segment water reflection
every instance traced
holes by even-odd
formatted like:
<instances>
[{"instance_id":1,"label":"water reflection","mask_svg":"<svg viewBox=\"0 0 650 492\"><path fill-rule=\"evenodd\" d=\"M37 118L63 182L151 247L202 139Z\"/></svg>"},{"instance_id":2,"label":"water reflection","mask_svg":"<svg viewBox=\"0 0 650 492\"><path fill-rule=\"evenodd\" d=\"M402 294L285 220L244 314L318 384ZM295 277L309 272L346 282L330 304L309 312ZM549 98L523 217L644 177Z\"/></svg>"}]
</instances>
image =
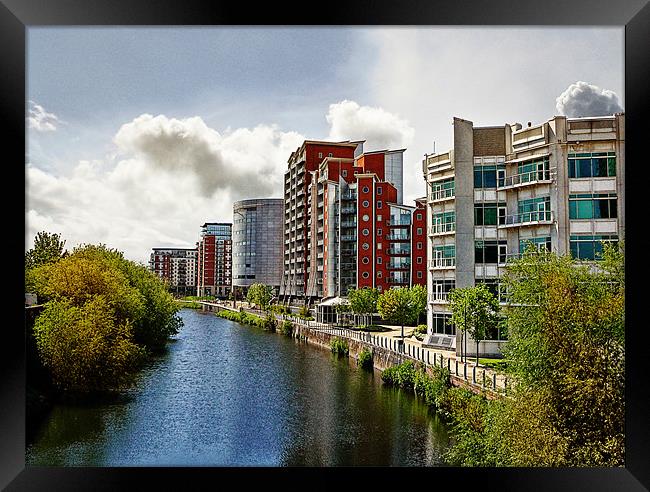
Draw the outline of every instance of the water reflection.
<instances>
[{"instance_id":1,"label":"water reflection","mask_svg":"<svg viewBox=\"0 0 650 492\"><path fill-rule=\"evenodd\" d=\"M85 405L57 405L39 431L34 442L27 450L27 464L33 465L136 466L140 465L277 466L397 465L410 466L438 465L449 440L444 424L424 405L407 392L383 386L378 372L358 369L352 359L342 358L302 342L191 310L182 310L185 325L166 354L159 357L139 375L137 386L121 400Z\"/></svg>"}]
</instances>

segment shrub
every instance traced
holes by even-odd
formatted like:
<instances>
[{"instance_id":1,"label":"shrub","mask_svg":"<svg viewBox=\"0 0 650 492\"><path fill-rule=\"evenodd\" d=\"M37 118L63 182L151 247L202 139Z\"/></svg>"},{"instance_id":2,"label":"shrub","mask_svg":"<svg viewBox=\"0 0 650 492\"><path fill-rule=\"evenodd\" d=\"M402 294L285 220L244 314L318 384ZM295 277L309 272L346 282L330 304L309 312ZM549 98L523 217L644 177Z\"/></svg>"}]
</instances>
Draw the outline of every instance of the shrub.
<instances>
[{"instance_id":1,"label":"shrub","mask_svg":"<svg viewBox=\"0 0 650 492\"><path fill-rule=\"evenodd\" d=\"M291 336L293 332L293 325L290 321L286 320L284 320L280 326L280 330L282 334L289 336Z\"/></svg>"},{"instance_id":2,"label":"shrub","mask_svg":"<svg viewBox=\"0 0 650 492\"><path fill-rule=\"evenodd\" d=\"M370 369L373 367L373 359L372 352L368 348L364 348L359 354L357 361L358 365L363 368Z\"/></svg>"},{"instance_id":3,"label":"shrub","mask_svg":"<svg viewBox=\"0 0 650 492\"><path fill-rule=\"evenodd\" d=\"M427 332L427 325L425 324L421 324L417 326L414 331L416 333L426 334Z\"/></svg>"},{"instance_id":4,"label":"shrub","mask_svg":"<svg viewBox=\"0 0 650 492\"><path fill-rule=\"evenodd\" d=\"M333 353L341 355L348 355L349 349L347 340L342 339L337 337L332 339L330 344L331 350Z\"/></svg>"}]
</instances>

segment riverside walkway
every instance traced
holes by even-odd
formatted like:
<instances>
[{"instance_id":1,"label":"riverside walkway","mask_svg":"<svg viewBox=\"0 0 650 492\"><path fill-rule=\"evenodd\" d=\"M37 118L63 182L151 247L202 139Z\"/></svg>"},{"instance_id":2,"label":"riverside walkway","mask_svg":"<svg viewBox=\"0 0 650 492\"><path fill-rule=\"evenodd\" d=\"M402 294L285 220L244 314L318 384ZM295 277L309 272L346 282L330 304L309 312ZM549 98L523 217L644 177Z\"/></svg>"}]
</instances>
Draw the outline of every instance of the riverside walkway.
<instances>
[{"instance_id":1,"label":"riverside walkway","mask_svg":"<svg viewBox=\"0 0 650 492\"><path fill-rule=\"evenodd\" d=\"M304 319L292 315L272 313L278 321L288 320L293 323L312 330L359 342L394 353L404 359L420 363L425 367L441 367L449 369L452 384L469 389L476 393L483 393L490 398L500 397L508 394L512 384L505 375L490 368L478 366L469 358L465 361L461 360L454 351L441 350L423 346L421 341L405 336L402 342L399 328L384 332L370 333ZM233 307L231 302L223 303L200 301L204 308L210 311L226 310L238 312L242 310L249 313L261 316L266 316L267 312L245 306L241 302L237 303L237 308Z\"/></svg>"}]
</instances>

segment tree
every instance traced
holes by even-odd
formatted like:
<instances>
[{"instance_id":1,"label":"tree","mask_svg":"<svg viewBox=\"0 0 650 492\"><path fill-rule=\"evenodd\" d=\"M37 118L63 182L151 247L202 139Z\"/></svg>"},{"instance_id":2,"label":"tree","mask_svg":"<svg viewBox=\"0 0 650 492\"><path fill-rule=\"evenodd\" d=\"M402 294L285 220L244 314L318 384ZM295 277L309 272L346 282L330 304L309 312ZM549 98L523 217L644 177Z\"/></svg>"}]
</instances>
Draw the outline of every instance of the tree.
<instances>
[{"instance_id":1,"label":"tree","mask_svg":"<svg viewBox=\"0 0 650 492\"><path fill-rule=\"evenodd\" d=\"M64 299L48 302L42 314L36 319L34 330L38 350L44 366L49 369L54 385L67 392L83 393L116 389L130 381L133 373L143 359L146 350L133 342L129 320L118 321L104 296L96 296L81 306L75 306L71 300Z\"/></svg>"},{"instance_id":2,"label":"tree","mask_svg":"<svg viewBox=\"0 0 650 492\"><path fill-rule=\"evenodd\" d=\"M622 244L603 245L601 259L595 269L577 262L570 257L544 252L528 255L512 264L503 279L509 291L511 304L507 307L509 340L504 351L510 362L508 368L517 382L517 398L530 398L531 394L543 394L547 411L543 416L554 430L552 436L556 441L565 443L560 466L624 466L624 428L625 416L624 399L625 365L624 324L625 310L624 249Z\"/></svg>"},{"instance_id":3,"label":"tree","mask_svg":"<svg viewBox=\"0 0 650 492\"><path fill-rule=\"evenodd\" d=\"M377 310L384 320L401 324L401 337L403 342L404 336L404 325L412 323L417 317L419 306L408 288L399 288L389 289L381 293L377 301Z\"/></svg>"},{"instance_id":4,"label":"tree","mask_svg":"<svg viewBox=\"0 0 650 492\"><path fill-rule=\"evenodd\" d=\"M271 287L261 283L253 283L249 288L247 295L247 301L260 307L266 311L272 296L272 291Z\"/></svg>"},{"instance_id":5,"label":"tree","mask_svg":"<svg viewBox=\"0 0 650 492\"><path fill-rule=\"evenodd\" d=\"M476 343L476 365L479 366L479 345L481 341L487 338L487 334L489 327L495 325L499 321L498 317L499 305L497 298L489 290L485 284L479 284L473 287L461 288L452 289L449 295L450 309L452 312L450 322L463 332L463 336L471 335Z\"/></svg>"},{"instance_id":6,"label":"tree","mask_svg":"<svg viewBox=\"0 0 650 492\"><path fill-rule=\"evenodd\" d=\"M417 318L417 322L419 325L422 314L426 315L427 301L427 292L426 287L416 284L410 288L411 295L413 296L418 312Z\"/></svg>"},{"instance_id":7,"label":"tree","mask_svg":"<svg viewBox=\"0 0 650 492\"><path fill-rule=\"evenodd\" d=\"M366 287L361 289L349 289L348 294L349 306L353 313L362 315L367 318L367 315L377 312L377 303L379 296L379 291L375 288ZM366 319L364 324L368 325L368 324Z\"/></svg>"}]
</instances>

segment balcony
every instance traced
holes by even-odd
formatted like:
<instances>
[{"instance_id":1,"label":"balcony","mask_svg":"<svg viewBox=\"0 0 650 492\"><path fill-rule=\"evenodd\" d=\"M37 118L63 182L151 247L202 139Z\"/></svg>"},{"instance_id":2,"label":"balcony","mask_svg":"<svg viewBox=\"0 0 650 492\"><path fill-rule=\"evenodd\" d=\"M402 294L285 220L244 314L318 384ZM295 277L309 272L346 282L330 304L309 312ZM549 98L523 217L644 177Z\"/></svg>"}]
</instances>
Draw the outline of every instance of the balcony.
<instances>
[{"instance_id":1,"label":"balcony","mask_svg":"<svg viewBox=\"0 0 650 492\"><path fill-rule=\"evenodd\" d=\"M390 234L386 236L385 235L387 241L410 241L410 237L408 235L400 234Z\"/></svg>"},{"instance_id":2,"label":"balcony","mask_svg":"<svg viewBox=\"0 0 650 492\"><path fill-rule=\"evenodd\" d=\"M535 211L533 212L528 212L505 216L504 221L497 226L500 228L505 228L529 226L552 224L554 220L552 211Z\"/></svg>"},{"instance_id":3,"label":"balcony","mask_svg":"<svg viewBox=\"0 0 650 492\"><path fill-rule=\"evenodd\" d=\"M448 299L449 293L450 292L435 292L433 293L428 295L428 299L429 303L436 304L446 304L450 301Z\"/></svg>"},{"instance_id":4,"label":"balcony","mask_svg":"<svg viewBox=\"0 0 650 492\"><path fill-rule=\"evenodd\" d=\"M455 269L455 257L439 257L428 261L429 269L437 270L450 269Z\"/></svg>"},{"instance_id":5,"label":"balcony","mask_svg":"<svg viewBox=\"0 0 650 492\"><path fill-rule=\"evenodd\" d=\"M411 218L409 214L407 217L393 218L392 216L389 222L388 226L410 226L411 224Z\"/></svg>"},{"instance_id":6,"label":"balcony","mask_svg":"<svg viewBox=\"0 0 650 492\"><path fill-rule=\"evenodd\" d=\"M412 251L408 250L390 248L386 250L387 255L400 256L410 256Z\"/></svg>"},{"instance_id":7,"label":"balcony","mask_svg":"<svg viewBox=\"0 0 650 492\"><path fill-rule=\"evenodd\" d=\"M356 241L357 238L356 235L354 235L342 234L340 237L341 241Z\"/></svg>"},{"instance_id":8,"label":"balcony","mask_svg":"<svg viewBox=\"0 0 650 492\"><path fill-rule=\"evenodd\" d=\"M552 182L550 174L550 170L547 169L543 170L537 170L505 177L503 178L499 178L497 182L497 187L499 190L512 189L526 186L530 186L540 184L548 184Z\"/></svg>"},{"instance_id":9,"label":"balcony","mask_svg":"<svg viewBox=\"0 0 650 492\"><path fill-rule=\"evenodd\" d=\"M387 265L387 269L392 270L405 270L410 269L411 265L411 264L410 260L409 262L395 263L389 262Z\"/></svg>"},{"instance_id":10,"label":"balcony","mask_svg":"<svg viewBox=\"0 0 650 492\"><path fill-rule=\"evenodd\" d=\"M356 227L357 225L357 224L356 220L350 221L352 220L345 220L341 222L341 227Z\"/></svg>"},{"instance_id":11,"label":"balcony","mask_svg":"<svg viewBox=\"0 0 650 492\"><path fill-rule=\"evenodd\" d=\"M449 223L439 223L435 224L428 229L428 236L439 236L444 235L451 234L455 233L455 222L451 222Z\"/></svg>"},{"instance_id":12,"label":"balcony","mask_svg":"<svg viewBox=\"0 0 650 492\"><path fill-rule=\"evenodd\" d=\"M396 278L391 277L387 278L387 283L391 284L404 285L409 285L410 283L409 279L405 278Z\"/></svg>"},{"instance_id":13,"label":"balcony","mask_svg":"<svg viewBox=\"0 0 650 492\"><path fill-rule=\"evenodd\" d=\"M429 195L429 201L434 202L439 202L447 200L455 199L455 188L449 188L447 189L441 189L433 191Z\"/></svg>"},{"instance_id":14,"label":"balcony","mask_svg":"<svg viewBox=\"0 0 650 492\"><path fill-rule=\"evenodd\" d=\"M343 214L347 214L356 213L356 207L352 206L344 206L346 207L341 207L341 213Z\"/></svg>"}]
</instances>

